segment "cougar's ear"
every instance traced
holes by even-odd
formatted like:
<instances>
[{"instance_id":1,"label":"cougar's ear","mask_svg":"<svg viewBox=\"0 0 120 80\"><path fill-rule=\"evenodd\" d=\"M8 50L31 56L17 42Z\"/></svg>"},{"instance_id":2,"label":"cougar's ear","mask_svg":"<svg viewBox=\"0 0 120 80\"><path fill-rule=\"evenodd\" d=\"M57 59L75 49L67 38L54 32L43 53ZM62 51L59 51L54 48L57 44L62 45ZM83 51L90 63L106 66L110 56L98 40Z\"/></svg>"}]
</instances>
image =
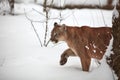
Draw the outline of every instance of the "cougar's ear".
<instances>
[{"instance_id":1,"label":"cougar's ear","mask_svg":"<svg viewBox=\"0 0 120 80\"><path fill-rule=\"evenodd\" d=\"M62 26L64 29L65 32L67 29L66 25L64 24Z\"/></svg>"},{"instance_id":2,"label":"cougar's ear","mask_svg":"<svg viewBox=\"0 0 120 80\"><path fill-rule=\"evenodd\" d=\"M57 26L58 25L56 21L54 24L54 26Z\"/></svg>"},{"instance_id":3,"label":"cougar's ear","mask_svg":"<svg viewBox=\"0 0 120 80\"><path fill-rule=\"evenodd\" d=\"M66 31L66 25L64 24L62 24L61 29L62 31Z\"/></svg>"}]
</instances>

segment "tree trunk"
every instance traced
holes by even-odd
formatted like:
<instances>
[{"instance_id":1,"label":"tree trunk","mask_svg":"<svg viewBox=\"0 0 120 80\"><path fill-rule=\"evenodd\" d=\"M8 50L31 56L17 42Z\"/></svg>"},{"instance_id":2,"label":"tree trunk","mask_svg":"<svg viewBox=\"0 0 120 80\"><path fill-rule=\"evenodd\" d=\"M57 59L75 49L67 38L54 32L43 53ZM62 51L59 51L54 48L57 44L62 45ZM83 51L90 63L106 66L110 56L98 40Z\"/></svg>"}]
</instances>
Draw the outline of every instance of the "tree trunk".
<instances>
[{"instance_id":1,"label":"tree trunk","mask_svg":"<svg viewBox=\"0 0 120 80\"><path fill-rule=\"evenodd\" d=\"M113 41L113 49L112 50L114 54L112 54L108 60L108 63L113 70L114 70L116 75L118 76L118 80L120 80L120 10L118 10L118 6L117 5L117 9L119 13L119 17L118 18L114 18L113 20L113 24L112 28L113 32L113 36L114 40ZM120 1L119 2L120 4Z\"/></svg>"},{"instance_id":2,"label":"tree trunk","mask_svg":"<svg viewBox=\"0 0 120 80\"><path fill-rule=\"evenodd\" d=\"M113 0L108 0L107 3L108 1L108 5L112 5Z\"/></svg>"},{"instance_id":3,"label":"tree trunk","mask_svg":"<svg viewBox=\"0 0 120 80\"><path fill-rule=\"evenodd\" d=\"M34 3L37 3L37 0L34 0Z\"/></svg>"},{"instance_id":4,"label":"tree trunk","mask_svg":"<svg viewBox=\"0 0 120 80\"><path fill-rule=\"evenodd\" d=\"M9 1L10 9L10 14L13 15L14 15L14 4L15 0L7 0Z\"/></svg>"}]
</instances>

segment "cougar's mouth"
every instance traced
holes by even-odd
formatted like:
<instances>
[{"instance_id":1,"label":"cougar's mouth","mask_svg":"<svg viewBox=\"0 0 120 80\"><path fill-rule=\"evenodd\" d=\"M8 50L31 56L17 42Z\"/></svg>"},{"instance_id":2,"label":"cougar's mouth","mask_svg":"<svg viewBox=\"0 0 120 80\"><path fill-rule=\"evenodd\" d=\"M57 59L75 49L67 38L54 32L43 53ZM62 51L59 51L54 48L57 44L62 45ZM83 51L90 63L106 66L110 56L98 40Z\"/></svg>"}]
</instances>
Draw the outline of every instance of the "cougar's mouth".
<instances>
[{"instance_id":1,"label":"cougar's mouth","mask_svg":"<svg viewBox=\"0 0 120 80\"><path fill-rule=\"evenodd\" d=\"M54 43L58 43L58 40L53 40L55 41L51 41Z\"/></svg>"},{"instance_id":2,"label":"cougar's mouth","mask_svg":"<svg viewBox=\"0 0 120 80\"><path fill-rule=\"evenodd\" d=\"M54 43L58 43L58 40L54 39L49 39Z\"/></svg>"}]
</instances>

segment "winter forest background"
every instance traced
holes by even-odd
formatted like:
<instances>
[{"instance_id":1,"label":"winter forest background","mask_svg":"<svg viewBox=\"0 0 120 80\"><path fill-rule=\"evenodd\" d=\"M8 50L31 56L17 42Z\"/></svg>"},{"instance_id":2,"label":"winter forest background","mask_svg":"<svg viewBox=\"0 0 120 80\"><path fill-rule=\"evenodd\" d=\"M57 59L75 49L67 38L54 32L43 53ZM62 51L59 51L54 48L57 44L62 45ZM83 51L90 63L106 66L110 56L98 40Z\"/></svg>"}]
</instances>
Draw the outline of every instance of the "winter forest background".
<instances>
[{"instance_id":1,"label":"winter forest background","mask_svg":"<svg viewBox=\"0 0 120 80\"><path fill-rule=\"evenodd\" d=\"M68 48L68 47L65 42L60 42L56 44L52 43L49 39L50 39L51 29L52 31L54 22L57 22L61 24L72 25L81 26L86 25L94 27L103 27L101 26L111 27L115 26L113 32L116 34L112 36L114 37L117 33L119 37L120 33L120 32L119 26L120 22L119 14L116 10L116 9L120 10L120 5L116 5L116 3L120 3L120 1L118 0L8 0L0 0L0 80L54 80L68 80L66 79L73 80L117 80L120 75L120 66L116 67L117 66L112 65L112 69L106 62L106 58L104 55L104 58L99 62L101 62L100 66L95 59L92 59L90 70L90 72L83 72L81 69L81 65L78 57L70 57L66 65L62 66L59 65L59 62L60 56L64 50ZM119 56L120 52L119 51L120 50L119 46L120 38L116 37L114 40L118 43L114 43L112 38L112 40L111 40L107 50L106 51L106 56L110 57L110 53L114 53L112 52L117 51L117 56L116 54L112 57L109 58L109 60L117 60L115 64L119 64L120 57ZM116 16L114 21L112 20L113 14L113 12ZM114 47L113 44L118 46L116 48L112 49ZM117 73L117 76L114 74ZM117 6L116 8L114 7ZM118 56L117 58L115 57Z\"/></svg>"}]
</instances>

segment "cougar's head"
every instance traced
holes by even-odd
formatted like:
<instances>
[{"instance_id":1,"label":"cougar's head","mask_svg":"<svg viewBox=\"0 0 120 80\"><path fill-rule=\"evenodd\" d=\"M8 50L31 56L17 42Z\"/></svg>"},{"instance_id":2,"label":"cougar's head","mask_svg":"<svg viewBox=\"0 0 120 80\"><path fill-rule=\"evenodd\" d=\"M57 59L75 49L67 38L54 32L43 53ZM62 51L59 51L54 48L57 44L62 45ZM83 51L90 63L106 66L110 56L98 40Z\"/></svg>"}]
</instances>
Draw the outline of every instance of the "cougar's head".
<instances>
[{"instance_id":1,"label":"cougar's head","mask_svg":"<svg viewBox=\"0 0 120 80\"><path fill-rule=\"evenodd\" d=\"M55 21L54 26L54 27L51 33L51 41L56 43L60 41L64 41L65 39L65 31L66 29L65 24L61 25L58 25Z\"/></svg>"}]
</instances>

